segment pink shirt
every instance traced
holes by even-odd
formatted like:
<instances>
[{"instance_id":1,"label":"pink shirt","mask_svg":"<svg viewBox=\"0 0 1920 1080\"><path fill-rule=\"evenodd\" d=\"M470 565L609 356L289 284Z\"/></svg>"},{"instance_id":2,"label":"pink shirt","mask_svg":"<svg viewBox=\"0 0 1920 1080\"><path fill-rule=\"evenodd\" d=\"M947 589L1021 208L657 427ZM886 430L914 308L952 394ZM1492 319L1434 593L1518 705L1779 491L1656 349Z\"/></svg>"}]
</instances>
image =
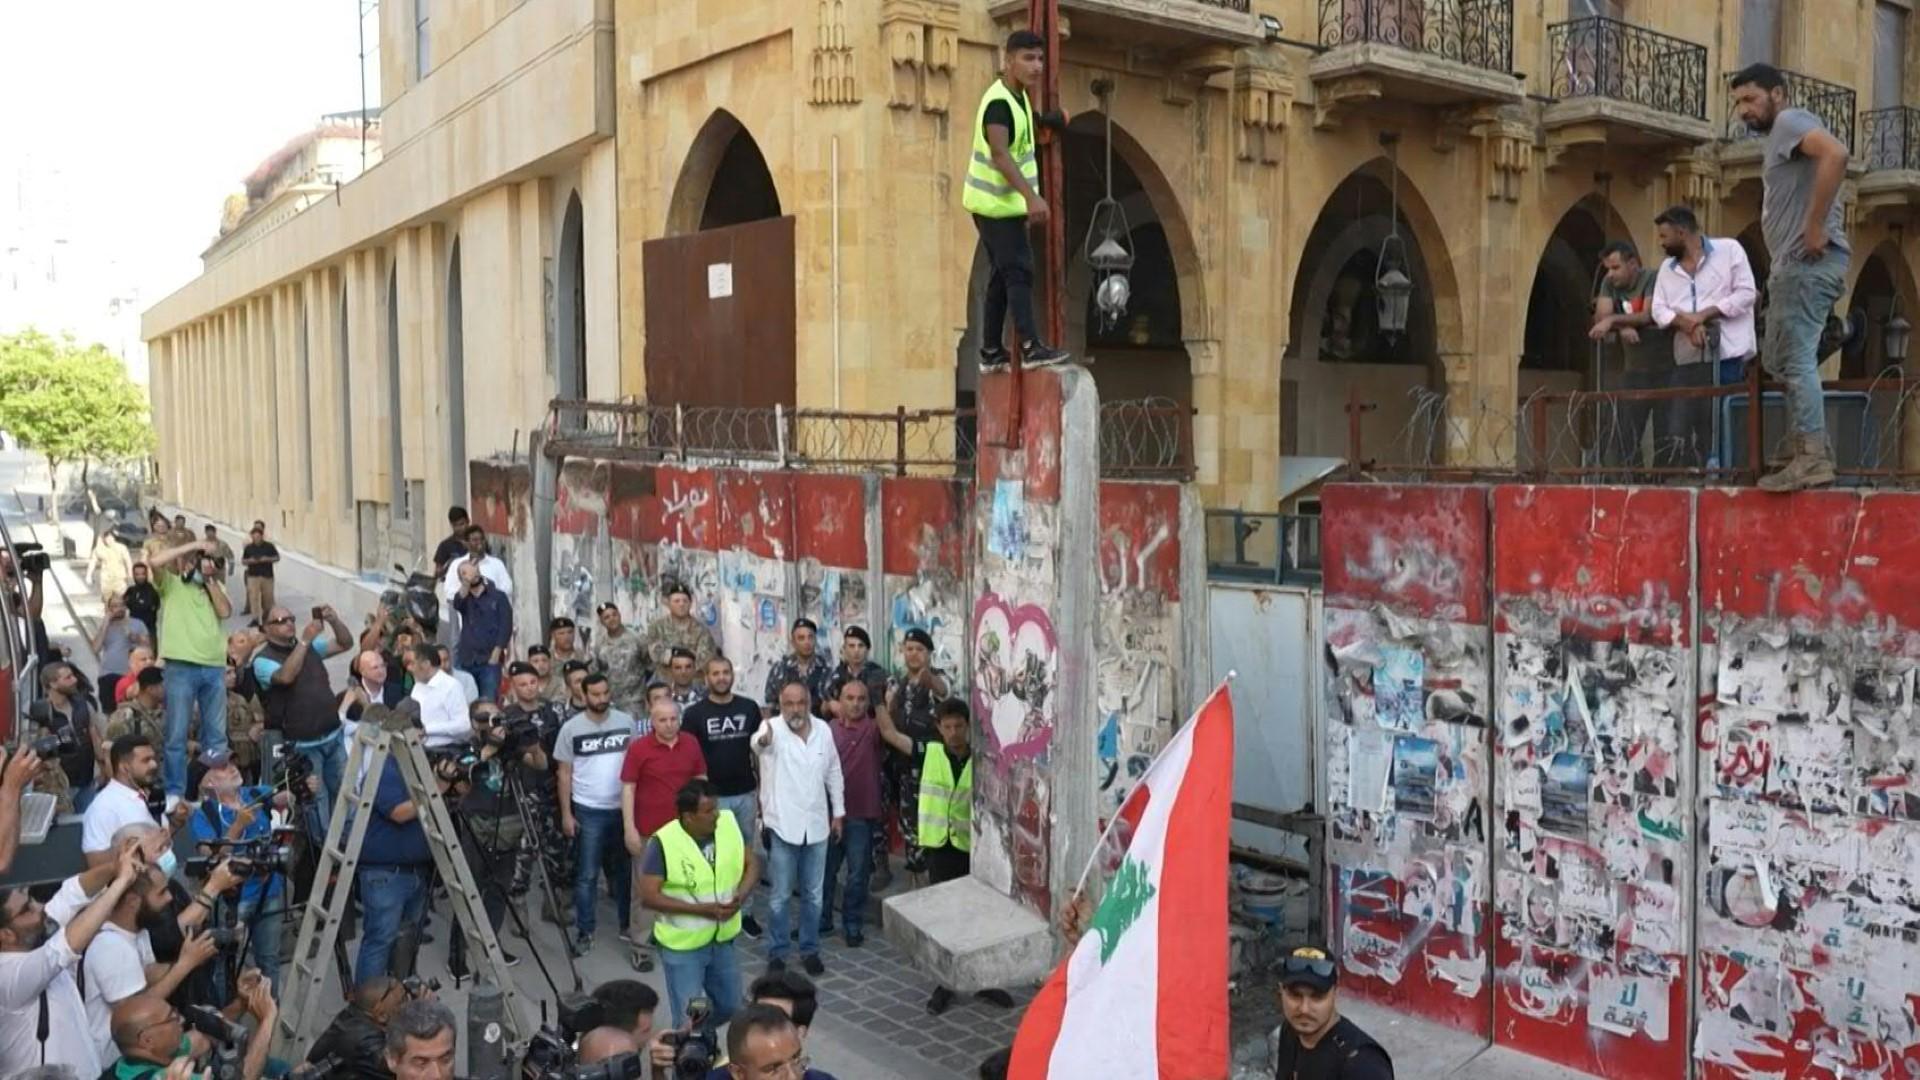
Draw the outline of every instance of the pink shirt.
<instances>
[{"instance_id":1,"label":"pink shirt","mask_svg":"<svg viewBox=\"0 0 1920 1080\"><path fill-rule=\"evenodd\" d=\"M840 759L844 781L845 815L850 818L877 819L882 816L880 786L880 756L877 723L871 717L853 724L836 721L830 725Z\"/></svg>"}]
</instances>

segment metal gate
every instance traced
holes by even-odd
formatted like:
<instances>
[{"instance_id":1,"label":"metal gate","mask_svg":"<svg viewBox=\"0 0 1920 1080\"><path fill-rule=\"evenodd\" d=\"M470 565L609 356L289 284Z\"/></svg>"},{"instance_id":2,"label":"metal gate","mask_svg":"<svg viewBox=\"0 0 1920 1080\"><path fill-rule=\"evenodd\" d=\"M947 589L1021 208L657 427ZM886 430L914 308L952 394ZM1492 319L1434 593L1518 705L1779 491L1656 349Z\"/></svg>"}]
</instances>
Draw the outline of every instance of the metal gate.
<instances>
[{"instance_id":1,"label":"metal gate","mask_svg":"<svg viewBox=\"0 0 1920 1080\"><path fill-rule=\"evenodd\" d=\"M1209 625L1212 678L1217 681L1233 670L1239 674L1231 686L1236 718L1233 844L1305 866L1311 862L1304 837L1278 827L1317 807L1315 754L1321 697L1319 669L1314 657L1321 634L1319 590L1302 587L1256 588L1215 583L1209 587Z\"/></svg>"},{"instance_id":2,"label":"metal gate","mask_svg":"<svg viewBox=\"0 0 1920 1080\"><path fill-rule=\"evenodd\" d=\"M649 401L694 406L764 407L796 404L795 218L788 216L647 241L643 247L647 343L645 351L646 390Z\"/></svg>"}]
</instances>

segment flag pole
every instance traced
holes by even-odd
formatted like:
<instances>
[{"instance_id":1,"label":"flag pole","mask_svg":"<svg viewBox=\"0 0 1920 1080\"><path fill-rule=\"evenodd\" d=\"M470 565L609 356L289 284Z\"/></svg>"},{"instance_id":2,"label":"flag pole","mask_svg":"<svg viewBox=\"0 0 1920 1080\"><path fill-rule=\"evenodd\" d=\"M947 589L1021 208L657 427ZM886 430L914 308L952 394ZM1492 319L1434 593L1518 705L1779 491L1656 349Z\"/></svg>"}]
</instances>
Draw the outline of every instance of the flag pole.
<instances>
[{"instance_id":1,"label":"flag pole","mask_svg":"<svg viewBox=\"0 0 1920 1080\"><path fill-rule=\"evenodd\" d=\"M1122 819L1122 815L1116 812L1097 840L1084 865L1077 882L1068 899L1069 904L1082 895L1086 881L1113 831ZM1237 677L1237 669L1230 669L1222 680L1189 719L1189 724L1204 711L1208 703L1231 684ZM1163 747L1142 774L1142 782L1159 763L1167 748Z\"/></svg>"}]
</instances>

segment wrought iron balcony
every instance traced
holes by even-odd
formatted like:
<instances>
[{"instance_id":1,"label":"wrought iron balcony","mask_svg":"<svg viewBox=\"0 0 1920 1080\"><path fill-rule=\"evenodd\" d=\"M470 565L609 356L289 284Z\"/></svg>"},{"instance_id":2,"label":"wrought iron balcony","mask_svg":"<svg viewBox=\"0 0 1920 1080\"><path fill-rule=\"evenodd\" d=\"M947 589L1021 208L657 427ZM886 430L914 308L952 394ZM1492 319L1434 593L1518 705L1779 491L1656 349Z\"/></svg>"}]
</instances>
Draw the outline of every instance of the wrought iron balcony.
<instances>
[{"instance_id":1,"label":"wrought iron balcony","mask_svg":"<svg viewBox=\"0 0 1920 1080\"><path fill-rule=\"evenodd\" d=\"M1920 171L1920 108L1896 107L1867 111L1860 115L1862 145L1861 154L1869 171L1886 171L1893 170Z\"/></svg>"},{"instance_id":2,"label":"wrought iron balcony","mask_svg":"<svg viewBox=\"0 0 1920 1080\"><path fill-rule=\"evenodd\" d=\"M1503 74L1512 70L1513 19L1512 0L1319 0L1319 43L1331 50L1350 45L1369 44L1384 45Z\"/></svg>"},{"instance_id":3,"label":"wrought iron balcony","mask_svg":"<svg viewBox=\"0 0 1920 1080\"><path fill-rule=\"evenodd\" d=\"M1851 150L1855 146L1856 94L1851 88L1812 77L1798 72L1782 69L1790 104L1813 113L1833 135ZM1724 76L1728 94L1728 139L1735 142L1759 138L1760 134L1747 127L1736 114L1732 101L1732 72Z\"/></svg>"},{"instance_id":4,"label":"wrought iron balcony","mask_svg":"<svg viewBox=\"0 0 1920 1080\"><path fill-rule=\"evenodd\" d=\"M1706 47L1610 18L1595 16L1553 24L1548 28L1551 65L1550 96L1560 101L1576 98L1599 98L1639 106L1666 114L1700 120L1706 120L1708 73Z\"/></svg>"}]
</instances>

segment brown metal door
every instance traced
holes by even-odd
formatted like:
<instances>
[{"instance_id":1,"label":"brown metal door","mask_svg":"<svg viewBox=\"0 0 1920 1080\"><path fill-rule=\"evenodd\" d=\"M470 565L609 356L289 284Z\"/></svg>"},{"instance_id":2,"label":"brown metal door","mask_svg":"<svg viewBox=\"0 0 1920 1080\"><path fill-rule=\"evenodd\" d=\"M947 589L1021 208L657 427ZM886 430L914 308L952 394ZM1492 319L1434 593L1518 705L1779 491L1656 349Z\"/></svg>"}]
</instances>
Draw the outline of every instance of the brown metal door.
<instances>
[{"instance_id":1,"label":"brown metal door","mask_svg":"<svg viewBox=\"0 0 1920 1080\"><path fill-rule=\"evenodd\" d=\"M792 407L796 401L795 219L789 216L647 241L643 247L646 331L645 370L647 400L656 404Z\"/></svg>"}]
</instances>

